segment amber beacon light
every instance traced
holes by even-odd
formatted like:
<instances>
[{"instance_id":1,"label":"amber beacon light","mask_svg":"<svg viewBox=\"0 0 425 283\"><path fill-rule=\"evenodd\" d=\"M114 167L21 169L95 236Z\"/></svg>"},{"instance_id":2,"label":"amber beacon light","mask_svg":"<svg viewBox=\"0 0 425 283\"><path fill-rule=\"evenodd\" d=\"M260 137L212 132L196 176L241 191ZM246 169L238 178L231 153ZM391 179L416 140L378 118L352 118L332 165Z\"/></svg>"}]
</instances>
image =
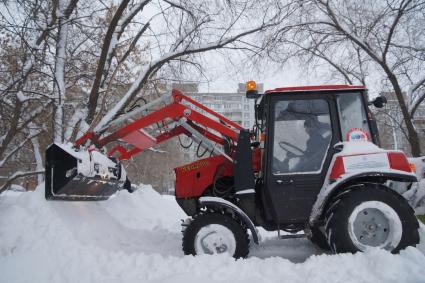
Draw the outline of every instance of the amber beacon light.
<instances>
[{"instance_id":1,"label":"amber beacon light","mask_svg":"<svg viewBox=\"0 0 425 283\"><path fill-rule=\"evenodd\" d=\"M257 89L257 85L255 81L251 80L246 83L246 97L250 99L257 99L259 97Z\"/></svg>"},{"instance_id":2,"label":"amber beacon light","mask_svg":"<svg viewBox=\"0 0 425 283\"><path fill-rule=\"evenodd\" d=\"M254 89L254 92L257 88L256 82L252 80L251 80L247 82L246 85L246 91L253 91Z\"/></svg>"}]
</instances>

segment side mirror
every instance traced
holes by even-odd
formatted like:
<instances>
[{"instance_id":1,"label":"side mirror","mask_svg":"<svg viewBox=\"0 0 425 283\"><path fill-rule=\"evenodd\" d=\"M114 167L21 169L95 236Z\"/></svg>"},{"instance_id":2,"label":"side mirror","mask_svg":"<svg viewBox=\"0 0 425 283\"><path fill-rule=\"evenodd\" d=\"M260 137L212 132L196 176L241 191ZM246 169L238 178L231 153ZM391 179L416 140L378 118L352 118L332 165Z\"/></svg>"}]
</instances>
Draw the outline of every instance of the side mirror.
<instances>
[{"instance_id":1,"label":"side mirror","mask_svg":"<svg viewBox=\"0 0 425 283\"><path fill-rule=\"evenodd\" d=\"M383 108L384 106L387 102L387 101L386 97L382 96L379 96L375 98L372 103L373 103L373 105L377 108Z\"/></svg>"},{"instance_id":2,"label":"side mirror","mask_svg":"<svg viewBox=\"0 0 425 283\"><path fill-rule=\"evenodd\" d=\"M342 151L344 147L344 144L341 142L339 142L337 143L332 147L337 151Z\"/></svg>"}]
</instances>

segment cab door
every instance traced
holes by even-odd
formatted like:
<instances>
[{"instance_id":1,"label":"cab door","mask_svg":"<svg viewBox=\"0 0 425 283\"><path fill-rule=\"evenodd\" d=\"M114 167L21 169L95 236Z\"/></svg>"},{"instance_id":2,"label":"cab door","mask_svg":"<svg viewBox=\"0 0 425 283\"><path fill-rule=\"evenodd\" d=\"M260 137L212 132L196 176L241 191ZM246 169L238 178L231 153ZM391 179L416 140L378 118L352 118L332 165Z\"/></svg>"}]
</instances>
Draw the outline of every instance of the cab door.
<instances>
[{"instance_id":1,"label":"cab door","mask_svg":"<svg viewBox=\"0 0 425 283\"><path fill-rule=\"evenodd\" d=\"M266 168L264 200L275 223L279 224L302 223L308 220L312 207L323 184L334 150L333 145L340 140L339 127L337 117L336 104L330 95L299 94L274 94L270 97L268 109L268 124L266 145L267 149L266 156Z\"/></svg>"}]
</instances>

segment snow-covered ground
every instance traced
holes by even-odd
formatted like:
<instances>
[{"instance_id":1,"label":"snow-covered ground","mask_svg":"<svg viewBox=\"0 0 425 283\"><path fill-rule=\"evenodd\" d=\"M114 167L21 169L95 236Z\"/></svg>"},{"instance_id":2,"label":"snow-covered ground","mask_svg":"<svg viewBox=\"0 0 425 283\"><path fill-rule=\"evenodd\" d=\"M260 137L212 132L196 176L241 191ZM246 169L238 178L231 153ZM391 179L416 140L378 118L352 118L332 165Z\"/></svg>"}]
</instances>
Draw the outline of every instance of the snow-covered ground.
<instances>
[{"instance_id":1,"label":"snow-covered ground","mask_svg":"<svg viewBox=\"0 0 425 283\"><path fill-rule=\"evenodd\" d=\"M115 197L105 202L47 202L44 198L44 192L41 187L33 193L7 192L0 195L0 282L174 282L194 282L198 283L219 282L359 282L425 282L425 226L421 226L421 244L416 248L409 248L396 255L380 250L372 250L366 253L331 255L318 250L307 239L278 240L276 234L263 231L261 246L252 246L249 258L237 261L227 256L184 256L181 247L180 219L186 218L172 197L159 195L147 185L134 193L121 192Z\"/></svg>"}]
</instances>

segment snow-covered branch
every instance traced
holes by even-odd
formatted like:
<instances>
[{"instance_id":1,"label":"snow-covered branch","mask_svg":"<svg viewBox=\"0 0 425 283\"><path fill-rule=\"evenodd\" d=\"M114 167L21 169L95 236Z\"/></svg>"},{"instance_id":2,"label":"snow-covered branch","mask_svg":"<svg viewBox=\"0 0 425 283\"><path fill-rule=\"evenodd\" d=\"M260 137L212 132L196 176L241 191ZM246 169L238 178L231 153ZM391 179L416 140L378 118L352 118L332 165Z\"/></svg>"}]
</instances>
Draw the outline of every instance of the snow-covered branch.
<instances>
[{"instance_id":1,"label":"snow-covered branch","mask_svg":"<svg viewBox=\"0 0 425 283\"><path fill-rule=\"evenodd\" d=\"M65 71L66 55L66 51L68 32L68 22L66 16L65 10L67 7L65 0L59 0L59 5L57 10L58 26L58 30L56 47L56 51L55 74L54 73L55 82L53 92L53 96L56 102L55 108L54 121L54 127L53 131L54 137L54 141L60 143L63 141L63 124L64 114L63 110L65 94Z\"/></svg>"},{"instance_id":2,"label":"snow-covered branch","mask_svg":"<svg viewBox=\"0 0 425 283\"><path fill-rule=\"evenodd\" d=\"M8 177L7 178L6 182L0 187L0 194L6 190L8 189L8 188L13 182L14 181L19 178L30 176L41 174L42 174L46 171L42 170L38 170L40 171L31 171L23 172L19 171Z\"/></svg>"},{"instance_id":3,"label":"snow-covered branch","mask_svg":"<svg viewBox=\"0 0 425 283\"><path fill-rule=\"evenodd\" d=\"M318 0L317 2L327 11L327 15L331 21L329 24L363 49L371 57L377 62L382 62L382 57L377 54L370 46L366 41L360 38L346 25L339 19L336 13L332 7L330 1Z\"/></svg>"},{"instance_id":4,"label":"snow-covered branch","mask_svg":"<svg viewBox=\"0 0 425 283\"><path fill-rule=\"evenodd\" d=\"M148 79L151 75L158 71L159 68L166 63L176 58L193 54L205 52L225 47L225 46L234 42L243 37L265 29L276 24L274 21L270 23L265 23L257 27L227 38L223 38L215 42L205 44L195 45L187 47L183 47L176 51L165 54L161 57L153 61L138 74L137 78L126 93L102 119L93 130L97 131L105 127L109 123L117 117L118 113L124 110L124 109L136 95L141 88L141 87Z\"/></svg>"},{"instance_id":5,"label":"snow-covered branch","mask_svg":"<svg viewBox=\"0 0 425 283\"><path fill-rule=\"evenodd\" d=\"M103 77L101 81L101 87L105 83L115 51L121 37L125 29L130 23L136 15L144 9L144 7L152 0L146 0L141 2L134 5L127 14L123 15L123 16L118 22L115 30L110 41L110 44L107 52L107 56L105 64L103 73L102 75ZM143 27L138 33L138 38L145 32L147 28ZM130 48L135 46L130 46Z\"/></svg>"},{"instance_id":6,"label":"snow-covered branch","mask_svg":"<svg viewBox=\"0 0 425 283\"><path fill-rule=\"evenodd\" d=\"M86 119L87 124L93 121L95 114L99 96L99 91L106 78L113 55L113 53L124 30L124 29L131 21L151 0L146 0L137 4L125 15L124 13L130 1L128 0L123 0L118 7L109 25L103 42L102 49L96 71L95 79L92 86L90 93L88 111Z\"/></svg>"},{"instance_id":7,"label":"snow-covered branch","mask_svg":"<svg viewBox=\"0 0 425 283\"><path fill-rule=\"evenodd\" d=\"M36 166L35 170L39 172L43 171L44 168L43 163L38 135L35 129L36 125L30 124L29 129L30 127L30 135L32 136L31 141L33 149ZM39 185L43 182L44 178L41 174L37 174L37 182Z\"/></svg>"},{"instance_id":8,"label":"snow-covered branch","mask_svg":"<svg viewBox=\"0 0 425 283\"><path fill-rule=\"evenodd\" d=\"M26 138L17 145L7 153L6 152L4 156L0 161L0 167L1 167L17 152L29 141L33 138L34 138L41 134L42 132L43 131L39 131L37 132L33 132L33 134L30 134L30 136Z\"/></svg>"}]
</instances>

